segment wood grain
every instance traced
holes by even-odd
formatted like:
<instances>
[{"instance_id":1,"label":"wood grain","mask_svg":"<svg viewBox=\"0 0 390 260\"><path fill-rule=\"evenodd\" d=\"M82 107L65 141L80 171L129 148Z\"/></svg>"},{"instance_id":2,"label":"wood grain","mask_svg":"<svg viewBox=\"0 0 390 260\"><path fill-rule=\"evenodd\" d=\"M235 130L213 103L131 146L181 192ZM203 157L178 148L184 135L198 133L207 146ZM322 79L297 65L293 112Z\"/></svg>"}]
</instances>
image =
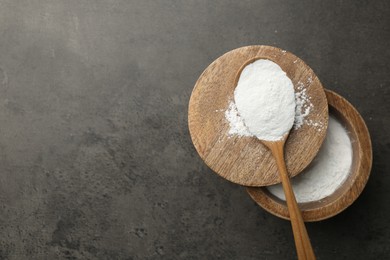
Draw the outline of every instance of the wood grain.
<instances>
[{"instance_id":1,"label":"wood grain","mask_svg":"<svg viewBox=\"0 0 390 260\"><path fill-rule=\"evenodd\" d=\"M347 129L352 142L353 152L353 157L351 171L349 176L336 192L322 200L313 202L299 204L304 221L320 221L331 217L343 211L355 201L361 193L366 184L370 174L372 163L372 149L370 135L363 119L355 108L345 99L332 91L326 90L326 95L328 100L330 113L338 118L344 125ZM264 209L277 216L285 219L289 219L289 215L286 202L279 199L270 193L264 186L260 188L247 188L249 195Z\"/></svg>"},{"instance_id":2,"label":"wood grain","mask_svg":"<svg viewBox=\"0 0 390 260\"><path fill-rule=\"evenodd\" d=\"M294 55L278 48L267 46L248 46L233 50L225 54L210 64L197 80L190 99L188 117L189 129L194 146L202 159L213 171L229 181L246 186L264 186L281 182L276 165L269 150L255 138L249 137L228 136L229 126L224 114L233 98L233 94L239 74L243 67L259 58L268 59L278 64L287 74L293 82L296 92L300 83L304 86L314 106L307 119L323 125L322 128L306 125L296 130L292 130L286 144L285 156L287 169L290 176L295 176L300 172L310 163L317 153L324 139L328 121L328 107L325 94L321 84L314 72L300 59Z\"/></svg>"}]
</instances>

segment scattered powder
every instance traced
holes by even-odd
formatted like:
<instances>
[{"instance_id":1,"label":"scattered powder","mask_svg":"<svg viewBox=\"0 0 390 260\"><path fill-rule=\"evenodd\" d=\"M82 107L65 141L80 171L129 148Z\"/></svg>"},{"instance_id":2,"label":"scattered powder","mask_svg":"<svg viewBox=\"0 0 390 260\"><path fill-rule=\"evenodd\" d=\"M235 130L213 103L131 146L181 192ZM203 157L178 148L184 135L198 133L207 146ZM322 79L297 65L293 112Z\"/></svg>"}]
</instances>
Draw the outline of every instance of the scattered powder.
<instances>
[{"instance_id":1,"label":"scattered powder","mask_svg":"<svg viewBox=\"0 0 390 260\"><path fill-rule=\"evenodd\" d=\"M345 181L349 174L352 162L352 148L351 141L346 130L337 119L332 116L329 116L327 135L323 144L318 154L311 164L309 165L307 169L297 176L291 179L291 182L297 201L301 203L320 200L334 193L341 184ZM267 188L270 192L279 198L285 200L282 184L272 185Z\"/></svg>"},{"instance_id":2,"label":"scattered powder","mask_svg":"<svg viewBox=\"0 0 390 260\"><path fill-rule=\"evenodd\" d=\"M313 105L310 100L309 96L307 94L307 90L302 82L298 82L297 88L297 92L295 92L295 104L296 102L295 112L294 129L298 129L302 126L305 121L306 116L308 116L310 112L313 107Z\"/></svg>"},{"instance_id":3,"label":"scattered powder","mask_svg":"<svg viewBox=\"0 0 390 260\"><path fill-rule=\"evenodd\" d=\"M313 82L313 79L311 75L310 75L307 80L307 83L310 84Z\"/></svg>"},{"instance_id":4,"label":"scattered powder","mask_svg":"<svg viewBox=\"0 0 390 260\"><path fill-rule=\"evenodd\" d=\"M225 111L225 117L229 122L230 124L229 135L248 136L252 136L252 135L247 128L244 123L244 122L240 116L239 116L236 105L233 101L229 104L229 108Z\"/></svg>"},{"instance_id":5,"label":"scattered powder","mask_svg":"<svg viewBox=\"0 0 390 260\"><path fill-rule=\"evenodd\" d=\"M231 126L230 132L241 133L238 135L247 135L243 129L247 128L252 135L263 140L273 141L280 140L284 134L288 133L292 127L294 122L295 108L295 97L293 84L284 71L275 63L269 60L264 59L260 59L246 66L242 71L235 90L234 95L235 104L237 113L233 112L235 107L231 103L228 110L225 115Z\"/></svg>"},{"instance_id":6,"label":"scattered powder","mask_svg":"<svg viewBox=\"0 0 390 260\"><path fill-rule=\"evenodd\" d=\"M323 130L324 130L324 123L320 121L316 121L318 122L311 120L305 120L305 123L308 125L313 127L319 132Z\"/></svg>"}]
</instances>

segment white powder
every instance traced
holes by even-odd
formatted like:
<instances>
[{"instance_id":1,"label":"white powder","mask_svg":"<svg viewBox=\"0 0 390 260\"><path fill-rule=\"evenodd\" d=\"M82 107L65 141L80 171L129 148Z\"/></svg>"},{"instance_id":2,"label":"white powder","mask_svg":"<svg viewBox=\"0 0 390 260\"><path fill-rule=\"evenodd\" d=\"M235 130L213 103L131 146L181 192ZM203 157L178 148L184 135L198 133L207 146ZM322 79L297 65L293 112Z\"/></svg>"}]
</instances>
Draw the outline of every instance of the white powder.
<instances>
[{"instance_id":1,"label":"white powder","mask_svg":"<svg viewBox=\"0 0 390 260\"><path fill-rule=\"evenodd\" d=\"M323 144L317 156L305 171L290 180L297 200L300 203L320 200L334 193L341 184L345 181L349 174L352 162L352 145L346 130L333 116L329 116L327 135ZM270 192L279 198L285 200L283 188L281 184L266 187Z\"/></svg>"},{"instance_id":2,"label":"white powder","mask_svg":"<svg viewBox=\"0 0 390 260\"><path fill-rule=\"evenodd\" d=\"M295 94L295 106L294 129L298 129L305 124L314 128L319 131L324 130L324 124L321 122L316 122L306 119L314 107L310 99L312 98L307 94L307 90L304 83L298 82ZM257 99L253 94L252 89L247 85L241 92L247 92L246 96L243 100L244 106L251 104L251 117L257 118L256 123L260 123L261 120L266 118L272 114L272 110L276 108L277 101L273 100L273 96L261 91L263 91L259 83L258 85L252 85L258 87L256 90L257 94L268 100L273 105L265 109L263 108L267 106L261 104L262 99ZM278 65L268 60L259 60L244 68L243 72L256 73L257 77L263 77L263 83L270 79L272 77L276 77L276 82L280 81L281 78L288 78ZM235 102L232 100L229 104L228 108L225 112L225 118L228 120L230 127L228 132L229 136L235 135L242 136L257 136L249 131L247 126L248 122L244 122L243 116L239 113ZM249 78L242 73L240 76L241 83ZM306 84L308 87L312 82L312 78L308 77ZM291 120L283 121L290 126ZM275 122L271 122L271 126L275 126ZM218 112L223 111L223 109L217 110L215 111ZM236 94L237 94L235 90L235 99L237 99ZM263 74L259 73L262 69ZM268 120L262 123L268 123ZM287 95L289 93L283 93ZM249 81L246 82L248 85Z\"/></svg>"},{"instance_id":3,"label":"white powder","mask_svg":"<svg viewBox=\"0 0 390 260\"><path fill-rule=\"evenodd\" d=\"M302 126L305 121L305 117L308 116L312 108L314 107L310 100L309 96L307 95L306 88L304 88L304 84L302 82L298 82L297 91L295 94L295 101L296 105L295 112L294 129L298 129Z\"/></svg>"},{"instance_id":4,"label":"white powder","mask_svg":"<svg viewBox=\"0 0 390 260\"><path fill-rule=\"evenodd\" d=\"M226 110L225 115L226 118L230 123L229 135L233 135L235 134L241 136L252 136L252 135L247 128L244 123L244 122L240 116L239 116L236 105L234 102L230 102L228 110Z\"/></svg>"},{"instance_id":5,"label":"white powder","mask_svg":"<svg viewBox=\"0 0 390 260\"><path fill-rule=\"evenodd\" d=\"M295 113L295 97L293 84L284 71L274 62L264 59L260 59L246 66L241 73L234 94L235 103L238 113L234 112L234 106L230 105L228 110L225 114L231 126L229 133L240 133L240 135L247 135L243 129L247 128L252 135L262 140L273 141L280 140L284 134L288 133L293 126ZM240 122L239 117L244 121Z\"/></svg>"}]
</instances>

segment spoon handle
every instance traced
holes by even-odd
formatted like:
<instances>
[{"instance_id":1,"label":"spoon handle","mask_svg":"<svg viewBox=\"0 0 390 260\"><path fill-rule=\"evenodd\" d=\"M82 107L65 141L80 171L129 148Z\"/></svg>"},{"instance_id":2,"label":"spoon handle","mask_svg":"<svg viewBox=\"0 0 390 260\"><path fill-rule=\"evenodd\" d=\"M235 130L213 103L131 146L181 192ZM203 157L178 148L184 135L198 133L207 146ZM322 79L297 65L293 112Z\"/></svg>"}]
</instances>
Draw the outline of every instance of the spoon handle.
<instances>
[{"instance_id":1,"label":"spoon handle","mask_svg":"<svg viewBox=\"0 0 390 260\"><path fill-rule=\"evenodd\" d=\"M295 242L298 258L300 260L312 260L316 259L311 244L304 222L294 194L292 188L287 171L284 159L284 144L282 143L276 142L269 146L276 160L282 183L285 195L289 213Z\"/></svg>"}]
</instances>

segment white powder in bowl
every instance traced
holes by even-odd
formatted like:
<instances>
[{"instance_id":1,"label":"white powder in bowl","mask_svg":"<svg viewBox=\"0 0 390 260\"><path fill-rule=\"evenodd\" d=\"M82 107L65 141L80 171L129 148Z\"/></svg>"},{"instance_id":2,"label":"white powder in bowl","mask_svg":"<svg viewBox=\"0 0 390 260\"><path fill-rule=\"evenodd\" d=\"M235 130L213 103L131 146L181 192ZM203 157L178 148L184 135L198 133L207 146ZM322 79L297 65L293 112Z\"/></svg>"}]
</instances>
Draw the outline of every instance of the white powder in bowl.
<instances>
[{"instance_id":1,"label":"white powder in bowl","mask_svg":"<svg viewBox=\"0 0 390 260\"><path fill-rule=\"evenodd\" d=\"M262 140L273 141L280 140L283 136L288 133L294 124L295 112L295 96L293 83L283 70L275 63L269 60L264 59L260 59L246 66L241 73L234 93L234 98L238 113L229 113L225 114L234 129L229 132L240 132L241 135L246 135L242 128L246 126L251 134ZM243 124L239 123L239 116L242 118ZM229 108L230 112L235 109Z\"/></svg>"},{"instance_id":2,"label":"white powder in bowl","mask_svg":"<svg viewBox=\"0 0 390 260\"><path fill-rule=\"evenodd\" d=\"M291 183L297 200L300 203L315 201L320 200L334 193L337 189L347 178L349 174L352 162L353 151L350 139L346 130L337 119L332 116L329 116L327 135L321 148L316 157L306 170L297 176L291 179ZM281 184L278 184L267 187L268 190L278 198L285 200L283 188Z\"/></svg>"}]
</instances>

